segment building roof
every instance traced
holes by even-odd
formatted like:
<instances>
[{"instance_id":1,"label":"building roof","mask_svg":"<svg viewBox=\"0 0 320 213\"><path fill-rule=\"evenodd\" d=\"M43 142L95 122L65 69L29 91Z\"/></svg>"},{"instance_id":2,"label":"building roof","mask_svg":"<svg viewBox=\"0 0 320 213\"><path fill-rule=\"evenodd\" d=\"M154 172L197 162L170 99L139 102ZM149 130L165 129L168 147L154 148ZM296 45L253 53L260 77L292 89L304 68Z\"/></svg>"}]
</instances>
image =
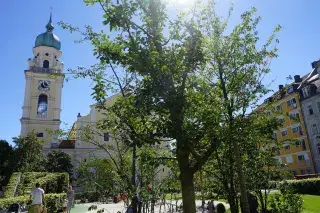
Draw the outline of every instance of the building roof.
<instances>
[{"instance_id":1,"label":"building roof","mask_svg":"<svg viewBox=\"0 0 320 213\"><path fill-rule=\"evenodd\" d=\"M59 145L59 149L74 149L75 147L75 140L62 140Z\"/></svg>"},{"instance_id":2,"label":"building roof","mask_svg":"<svg viewBox=\"0 0 320 213\"><path fill-rule=\"evenodd\" d=\"M301 97L302 101L303 101L310 98L315 96L316 95L320 94L320 81L318 71L319 66L320 68L320 60L312 63L312 71L309 73L307 78L304 81L303 80L299 86L299 91L303 90L303 88L308 87L309 92L309 96L305 97L302 94Z\"/></svg>"},{"instance_id":3,"label":"building roof","mask_svg":"<svg viewBox=\"0 0 320 213\"><path fill-rule=\"evenodd\" d=\"M50 18L46 26L46 32L43 33L38 35L36 38L35 43L35 47L43 46L52 47L58 50L62 49L61 48L61 43L59 39L53 32L54 27L52 23L52 14L50 14Z\"/></svg>"}]
</instances>

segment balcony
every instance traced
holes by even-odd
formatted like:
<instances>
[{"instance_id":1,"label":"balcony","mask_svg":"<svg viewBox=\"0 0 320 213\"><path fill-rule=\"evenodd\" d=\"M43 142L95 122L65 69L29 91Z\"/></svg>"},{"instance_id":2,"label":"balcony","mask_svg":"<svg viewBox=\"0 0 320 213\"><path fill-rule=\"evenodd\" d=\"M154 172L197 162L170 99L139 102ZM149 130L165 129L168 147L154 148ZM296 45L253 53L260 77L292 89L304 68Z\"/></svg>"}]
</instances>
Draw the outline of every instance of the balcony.
<instances>
[{"instance_id":1,"label":"balcony","mask_svg":"<svg viewBox=\"0 0 320 213\"><path fill-rule=\"evenodd\" d=\"M42 73L55 74L59 74L61 73L60 70L51 68L46 68L31 66L33 67L29 67L31 68L25 71L29 72Z\"/></svg>"}]
</instances>

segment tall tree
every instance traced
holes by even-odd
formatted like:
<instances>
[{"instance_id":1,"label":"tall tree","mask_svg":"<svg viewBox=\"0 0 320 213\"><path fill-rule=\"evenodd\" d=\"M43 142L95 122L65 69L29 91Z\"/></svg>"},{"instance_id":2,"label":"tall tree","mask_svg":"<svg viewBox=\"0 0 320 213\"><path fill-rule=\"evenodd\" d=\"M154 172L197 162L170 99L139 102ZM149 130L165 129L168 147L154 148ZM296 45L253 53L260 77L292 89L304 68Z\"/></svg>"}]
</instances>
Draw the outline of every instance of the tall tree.
<instances>
[{"instance_id":1,"label":"tall tree","mask_svg":"<svg viewBox=\"0 0 320 213\"><path fill-rule=\"evenodd\" d=\"M73 171L73 166L71 162L71 158L70 155L69 155L64 152L60 150L52 150L54 151L49 151L46 161L46 170L49 172L68 172L71 178Z\"/></svg>"},{"instance_id":2,"label":"tall tree","mask_svg":"<svg viewBox=\"0 0 320 213\"><path fill-rule=\"evenodd\" d=\"M242 22L238 25L234 27L231 33L226 33L228 21L223 21L216 15L214 7L214 1L209 1L208 7L201 13L199 25L203 27L201 31L210 36L206 37L204 44L207 60L206 68L202 74L216 95L211 99L220 101L219 105L222 113L222 121L225 126L225 132L227 135L224 140L231 144L231 148L234 156L239 183L243 212L249 213L249 206L247 196L247 190L243 168L241 148L240 144L246 144L246 137L240 137L246 125L247 117L252 108L256 107L260 98L267 94L270 90L264 85L263 79L270 71L269 65L272 59L277 56L277 48L274 44L279 41L275 39L275 33L280 30L280 26L276 26L270 37L262 44L258 43L259 39L259 35L257 27L261 19L260 15L255 17L256 9L254 8L242 14L241 18Z\"/></svg>"},{"instance_id":3,"label":"tall tree","mask_svg":"<svg viewBox=\"0 0 320 213\"><path fill-rule=\"evenodd\" d=\"M14 169L15 171L26 172L36 172L45 171L44 164L43 166L44 160L44 158L42 152L43 145L43 141L36 137L36 135L34 131L30 132L28 135L24 137L18 136L20 137L13 138L13 142L15 143L15 164Z\"/></svg>"},{"instance_id":4,"label":"tall tree","mask_svg":"<svg viewBox=\"0 0 320 213\"><path fill-rule=\"evenodd\" d=\"M4 140L0 140L0 182L0 186L5 186L10 177L13 171L14 159L14 150L12 146L6 141Z\"/></svg>"},{"instance_id":5,"label":"tall tree","mask_svg":"<svg viewBox=\"0 0 320 213\"><path fill-rule=\"evenodd\" d=\"M117 127L121 126L122 131L127 131L134 151L137 144L146 143L155 143L147 135L155 129L166 129L162 137L176 140L176 149L175 156L178 163L183 201L183 213L196 213L194 181L194 174L202 168L218 145L224 140L230 142L235 158L237 172L240 180L241 197L245 213L249 212L239 144L246 141L239 141L234 132L241 132L241 117L237 123L235 117L246 116L246 110L257 100L259 95L266 91L260 81L260 77L269 71L266 61L275 56L275 50L268 51L273 36L261 50L256 49L256 43L258 39L256 31L257 20L252 18L254 10L242 14L242 22L234 28L230 35L224 32L228 21L221 20L214 11L214 0L205 5L197 5L187 13L179 15L175 20L170 20L163 1L159 0L144 1L140 0L121 0L117 1L85 0L87 4L99 4L104 12L103 23L109 26L112 33L112 38L104 32L95 33L91 27L86 27L86 32L81 32L85 39L90 40L94 47L94 53L100 61L100 66L87 70L80 68L80 75L89 75L96 83L93 94L94 98L104 107L107 99L106 89L110 89L110 83L118 85L123 98L117 102L113 108L119 111L114 111L115 121L119 121ZM122 68L136 78L136 83L119 84L119 74L110 80L107 75L109 71L114 73ZM222 128L227 137L220 137L220 133L213 130ZM63 23L63 27L74 31L79 29Z\"/></svg>"},{"instance_id":6,"label":"tall tree","mask_svg":"<svg viewBox=\"0 0 320 213\"><path fill-rule=\"evenodd\" d=\"M79 176L78 181L81 185L85 187L85 189L89 191L95 189L98 191L102 191L110 196L119 193L120 187L122 184L114 165L111 160L105 159L95 159L89 162L80 164L79 169Z\"/></svg>"}]
</instances>

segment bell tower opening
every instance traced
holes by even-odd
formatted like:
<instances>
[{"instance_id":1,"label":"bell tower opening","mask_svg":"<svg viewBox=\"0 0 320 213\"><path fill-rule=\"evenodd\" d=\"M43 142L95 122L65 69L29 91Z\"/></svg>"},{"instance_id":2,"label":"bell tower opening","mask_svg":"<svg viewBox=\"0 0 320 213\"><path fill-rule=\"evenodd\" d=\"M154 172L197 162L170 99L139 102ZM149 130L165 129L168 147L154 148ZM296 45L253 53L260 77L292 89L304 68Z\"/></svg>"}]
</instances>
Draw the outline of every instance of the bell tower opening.
<instances>
[{"instance_id":1,"label":"bell tower opening","mask_svg":"<svg viewBox=\"0 0 320 213\"><path fill-rule=\"evenodd\" d=\"M43 68L49 68L49 61L48 60L44 60L43 63Z\"/></svg>"},{"instance_id":2,"label":"bell tower opening","mask_svg":"<svg viewBox=\"0 0 320 213\"><path fill-rule=\"evenodd\" d=\"M38 101L37 114L44 115L48 114L47 113L47 110L48 100L47 96L43 94L41 94L38 99Z\"/></svg>"}]
</instances>

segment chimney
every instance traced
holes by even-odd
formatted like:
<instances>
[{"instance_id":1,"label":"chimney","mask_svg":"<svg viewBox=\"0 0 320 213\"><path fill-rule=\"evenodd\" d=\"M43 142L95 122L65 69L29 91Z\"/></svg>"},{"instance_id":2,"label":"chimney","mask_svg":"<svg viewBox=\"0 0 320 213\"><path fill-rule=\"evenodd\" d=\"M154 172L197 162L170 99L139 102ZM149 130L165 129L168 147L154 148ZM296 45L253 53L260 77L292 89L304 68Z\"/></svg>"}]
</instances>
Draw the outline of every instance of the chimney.
<instances>
[{"instance_id":1,"label":"chimney","mask_svg":"<svg viewBox=\"0 0 320 213\"><path fill-rule=\"evenodd\" d=\"M301 80L300 75L295 75L294 78L294 82L297 83L301 82Z\"/></svg>"},{"instance_id":2,"label":"chimney","mask_svg":"<svg viewBox=\"0 0 320 213\"><path fill-rule=\"evenodd\" d=\"M279 85L279 90L282 90L283 89L283 85Z\"/></svg>"},{"instance_id":3,"label":"chimney","mask_svg":"<svg viewBox=\"0 0 320 213\"><path fill-rule=\"evenodd\" d=\"M316 68L317 64L319 61L315 61L311 63L312 67L312 68Z\"/></svg>"}]
</instances>

